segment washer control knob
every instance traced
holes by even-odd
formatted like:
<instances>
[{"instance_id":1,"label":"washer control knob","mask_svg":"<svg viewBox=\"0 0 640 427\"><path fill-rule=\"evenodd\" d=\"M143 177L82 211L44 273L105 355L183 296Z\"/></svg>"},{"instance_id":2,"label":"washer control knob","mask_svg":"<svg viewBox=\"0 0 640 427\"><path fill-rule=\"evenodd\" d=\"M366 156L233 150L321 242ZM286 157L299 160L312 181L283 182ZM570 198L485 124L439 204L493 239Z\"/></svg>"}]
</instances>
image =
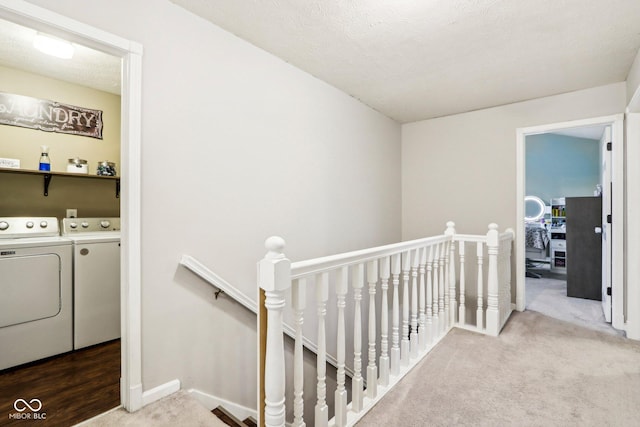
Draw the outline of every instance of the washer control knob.
<instances>
[{"instance_id":1,"label":"washer control knob","mask_svg":"<svg viewBox=\"0 0 640 427\"><path fill-rule=\"evenodd\" d=\"M76 229L78 225L78 224L74 222L70 222L72 223L69 223L69 227L72 229Z\"/></svg>"},{"instance_id":2,"label":"washer control knob","mask_svg":"<svg viewBox=\"0 0 640 427\"><path fill-rule=\"evenodd\" d=\"M48 222L46 221L41 221L40 223L40 227L43 228L47 228L48 224Z\"/></svg>"},{"instance_id":3,"label":"washer control knob","mask_svg":"<svg viewBox=\"0 0 640 427\"><path fill-rule=\"evenodd\" d=\"M9 223L5 221L0 221L0 230L2 230L3 231L8 229L9 227Z\"/></svg>"},{"instance_id":4,"label":"washer control knob","mask_svg":"<svg viewBox=\"0 0 640 427\"><path fill-rule=\"evenodd\" d=\"M100 222L100 226L103 228L108 228L110 225L110 221L104 220Z\"/></svg>"},{"instance_id":5,"label":"washer control knob","mask_svg":"<svg viewBox=\"0 0 640 427\"><path fill-rule=\"evenodd\" d=\"M89 223L85 221L86 222L82 222L81 225L83 228L87 228L89 227Z\"/></svg>"},{"instance_id":6,"label":"washer control knob","mask_svg":"<svg viewBox=\"0 0 640 427\"><path fill-rule=\"evenodd\" d=\"M34 226L34 222L32 221L28 221L26 222L26 226L28 229L32 229Z\"/></svg>"}]
</instances>

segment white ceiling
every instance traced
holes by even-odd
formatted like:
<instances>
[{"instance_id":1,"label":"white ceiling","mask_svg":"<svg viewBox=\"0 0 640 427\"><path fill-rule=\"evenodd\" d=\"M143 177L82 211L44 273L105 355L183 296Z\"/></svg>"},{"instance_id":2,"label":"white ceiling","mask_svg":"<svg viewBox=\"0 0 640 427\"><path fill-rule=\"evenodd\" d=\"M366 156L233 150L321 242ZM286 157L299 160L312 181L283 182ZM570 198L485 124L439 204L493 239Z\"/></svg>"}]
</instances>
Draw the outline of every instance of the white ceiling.
<instances>
[{"instance_id":1,"label":"white ceiling","mask_svg":"<svg viewBox=\"0 0 640 427\"><path fill-rule=\"evenodd\" d=\"M72 59L62 59L47 55L33 48L33 40L37 32L33 29L0 19L0 65L18 69L92 88L120 95L121 85L121 58L112 56L74 43L75 52Z\"/></svg>"},{"instance_id":2,"label":"white ceiling","mask_svg":"<svg viewBox=\"0 0 640 427\"><path fill-rule=\"evenodd\" d=\"M640 44L640 0L280 0L170 0L181 6L344 91L399 122L408 122L490 107L617 82L625 81Z\"/></svg>"},{"instance_id":3,"label":"white ceiling","mask_svg":"<svg viewBox=\"0 0 640 427\"><path fill-rule=\"evenodd\" d=\"M170 0L340 89L401 123L469 111L587 88L625 80L640 45L640 0L432 0ZM44 55L30 47L35 31L0 20L0 64L33 72L114 93L120 93L120 59L76 44L74 60L68 61Z\"/></svg>"}]
</instances>

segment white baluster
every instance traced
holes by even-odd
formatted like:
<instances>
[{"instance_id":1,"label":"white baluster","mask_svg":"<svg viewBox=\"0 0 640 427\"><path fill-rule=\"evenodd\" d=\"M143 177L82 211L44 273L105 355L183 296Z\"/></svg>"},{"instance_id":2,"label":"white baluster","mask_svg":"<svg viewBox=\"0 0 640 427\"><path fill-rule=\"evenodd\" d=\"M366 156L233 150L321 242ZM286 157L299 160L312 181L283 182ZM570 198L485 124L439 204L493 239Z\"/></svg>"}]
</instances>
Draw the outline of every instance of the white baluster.
<instances>
[{"instance_id":1,"label":"white baluster","mask_svg":"<svg viewBox=\"0 0 640 427\"><path fill-rule=\"evenodd\" d=\"M448 291L449 305L449 326L453 326L456 322L457 316L456 285L455 253L455 242L454 237L456 233L454 222L447 222L447 231L444 233L451 236L451 238L448 261L448 270L449 276L448 283L449 287Z\"/></svg>"},{"instance_id":2,"label":"white baluster","mask_svg":"<svg viewBox=\"0 0 640 427\"><path fill-rule=\"evenodd\" d=\"M292 287L292 292L291 296L294 315L295 333L294 356L294 420L293 425L296 427L301 427L306 425L303 418L304 407L303 392L304 383L303 344L303 333L304 311L306 304L305 292L306 284L305 279L294 280Z\"/></svg>"},{"instance_id":3,"label":"white baluster","mask_svg":"<svg viewBox=\"0 0 640 427\"><path fill-rule=\"evenodd\" d=\"M290 262L283 253L285 242L282 238L274 236L265 240L265 246L268 251L264 259L258 263L258 286L265 291L265 306L267 310L267 334L266 339L264 384L265 390L265 409L264 418L266 427L283 427L285 423L285 369L282 312L285 305L285 292L291 288Z\"/></svg>"},{"instance_id":4,"label":"white baluster","mask_svg":"<svg viewBox=\"0 0 640 427\"><path fill-rule=\"evenodd\" d=\"M357 413L361 411L363 407L363 397L364 383L361 371L362 369L362 332L361 328L362 322L361 308L362 290L364 279L364 265L358 264L352 270L352 286L354 290L354 375L352 379L352 410Z\"/></svg>"},{"instance_id":5,"label":"white baluster","mask_svg":"<svg viewBox=\"0 0 640 427\"><path fill-rule=\"evenodd\" d=\"M443 297L444 309L443 313L442 324L444 328L443 333L448 329L450 320L450 299L449 294L450 290L449 286L450 278L450 266L449 261L451 241L450 240L445 243L445 249L443 258L444 266L442 271L444 275L444 280L441 284L443 284L443 288L441 291L440 296Z\"/></svg>"},{"instance_id":6,"label":"white baluster","mask_svg":"<svg viewBox=\"0 0 640 427\"><path fill-rule=\"evenodd\" d=\"M435 249L433 263L433 301L432 303L433 307L432 311L433 321L432 330L433 328L433 335L434 339L440 336L440 330L439 307L438 303L439 299L439 265L439 261L441 246L443 244L439 243L435 245Z\"/></svg>"},{"instance_id":7,"label":"white baluster","mask_svg":"<svg viewBox=\"0 0 640 427\"><path fill-rule=\"evenodd\" d=\"M484 327L483 319L484 315L484 308L483 295L484 291L483 280L483 254L484 250L482 242L477 242L477 303L476 322L476 326L479 331L482 331Z\"/></svg>"},{"instance_id":8,"label":"white baluster","mask_svg":"<svg viewBox=\"0 0 640 427\"><path fill-rule=\"evenodd\" d=\"M384 258L380 259L380 274L382 295L381 304L381 352L379 362L379 371L380 369L379 383L383 386L388 386L389 382L390 360L389 361L388 340L389 317L388 302L388 285L390 274L390 260L389 256Z\"/></svg>"},{"instance_id":9,"label":"white baluster","mask_svg":"<svg viewBox=\"0 0 640 427\"><path fill-rule=\"evenodd\" d=\"M328 273L324 272L316 275L316 291L318 324L318 331L317 338L318 342L317 361L317 402L315 408L315 427L327 427L328 423L328 407L326 403L326 338L325 327L326 305L328 298Z\"/></svg>"},{"instance_id":10,"label":"white baluster","mask_svg":"<svg viewBox=\"0 0 640 427\"><path fill-rule=\"evenodd\" d=\"M506 294L504 298L505 304L505 312L504 317L502 324L505 323L511 311L511 264L512 240L515 233L513 229L509 228L505 231L512 236L507 240L505 242L505 268L506 270L505 275L506 281L505 286Z\"/></svg>"},{"instance_id":11,"label":"white baluster","mask_svg":"<svg viewBox=\"0 0 640 427\"><path fill-rule=\"evenodd\" d=\"M418 338L420 351L426 350L427 344L426 317L425 311L426 297L426 290L425 277L426 271L427 247L420 249L419 278L419 317Z\"/></svg>"},{"instance_id":12,"label":"white baluster","mask_svg":"<svg viewBox=\"0 0 640 427\"><path fill-rule=\"evenodd\" d=\"M368 355L367 378L367 397L374 399L377 395L377 382L378 372L376 362L376 306L375 302L376 286L378 279L378 262L375 260L367 263L367 279L369 287L369 300Z\"/></svg>"},{"instance_id":13,"label":"white baluster","mask_svg":"<svg viewBox=\"0 0 640 427\"><path fill-rule=\"evenodd\" d=\"M498 245L499 234L497 230L497 224L493 223L489 225L489 230L487 234L487 248L489 261L488 268L488 288L486 320L486 332L488 335L497 336L500 329L499 320L500 322L498 303L499 305L498 292L498 274L497 267Z\"/></svg>"},{"instance_id":14,"label":"white baluster","mask_svg":"<svg viewBox=\"0 0 640 427\"><path fill-rule=\"evenodd\" d=\"M403 283L402 322L401 356L401 362L403 366L408 366L410 357L409 328L409 281L410 273L411 251L402 254L402 264Z\"/></svg>"},{"instance_id":15,"label":"white baluster","mask_svg":"<svg viewBox=\"0 0 640 427\"><path fill-rule=\"evenodd\" d=\"M439 312L438 310L439 326L440 326L439 335L441 335L446 331L448 319L445 309L445 301L448 301L445 297L445 289L447 289L447 285L445 281L448 276L446 273L446 265L445 260L448 255L448 241L442 244L439 261L439 279L438 283L439 287L438 294L439 299L438 304Z\"/></svg>"},{"instance_id":16,"label":"white baluster","mask_svg":"<svg viewBox=\"0 0 640 427\"><path fill-rule=\"evenodd\" d=\"M427 343L431 344L434 338L433 317L433 283L432 279L433 263L433 259L436 247L432 245L428 249L428 255L426 269L427 280L426 287L426 323Z\"/></svg>"},{"instance_id":17,"label":"white baluster","mask_svg":"<svg viewBox=\"0 0 640 427\"><path fill-rule=\"evenodd\" d=\"M399 326L400 322L399 303L399 293L398 289L399 283L399 278L401 270L401 255L399 254L392 255L391 264L393 291L392 314L392 337L391 360L391 373L394 375L398 375L400 371L400 367Z\"/></svg>"},{"instance_id":18,"label":"white baluster","mask_svg":"<svg viewBox=\"0 0 640 427\"><path fill-rule=\"evenodd\" d=\"M506 308L505 304L506 300L506 290L504 286L506 282L506 275L505 277L506 269L505 261L506 249L505 242L501 239L498 244L498 299L499 321L499 325L501 326L506 312Z\"/></svg>"},{"instance_id":19,"label":"white baluster","mask_svg":"<svg viewBox=\"0 0 640 427\"><path fill-rule=\"evenodd\" d=\"M466 290L465 275L465 241L459 241L459 251L460 273L460 287L459 300L460 304L458 308L458 322L462 325L466 325L466 317L465 294Z\"/></svg>"},{"instance_id":20,"label":"white baluster","mask_svg":"<svg viewBox=\"0 0 640 427\"><path fill-rule=\"evenodd\" d=\"M418 326L418 270L420 257L419 248L412 252L411 277L412 282L411 299L411 318L410 322L411 327L410 332L410 352L412 358L417 358L419 351Z\"/></svg>"},{"instance_id":21,"label":"white baluster","mask_svg":"<svg viewBox=\"0 0 640 427\"><path fill-rule=\"evenodd\" d=\"M338 311L337 334L337 386L334 397L335 403L335 426L342 427L346 426L347 406L347 391L345 387L345 349L346 345L345 338L346 334L345 327L345 316L346 296L348 288L348 267L343 267L337 272L336 281L337 307Z\"/></svg>"}]
</instances>

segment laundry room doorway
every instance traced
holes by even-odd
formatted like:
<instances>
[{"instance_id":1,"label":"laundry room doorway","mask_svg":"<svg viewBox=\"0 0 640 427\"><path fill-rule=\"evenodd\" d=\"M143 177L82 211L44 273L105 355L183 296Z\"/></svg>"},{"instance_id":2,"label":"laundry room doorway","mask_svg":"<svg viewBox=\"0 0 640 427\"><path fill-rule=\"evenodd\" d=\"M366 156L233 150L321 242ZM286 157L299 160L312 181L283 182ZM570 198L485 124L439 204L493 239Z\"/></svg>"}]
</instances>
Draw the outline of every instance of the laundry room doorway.
<instances>
[{"instance_id":1,"label":"laundry room doorway","mask_svg":"<svg viewBox=\"0 0 640 427\"><path fill-rule=\"evenodd\" d=\"M517 129L517 195L520 239L516 249L517 308L536 310L565 320L615 332L606 322L618 330L623 329L623 200L623 117L621 115ZM528 204L535 197L543 207L535 218L528 214Z\"/></svg>"},{"instance_id":2,"label":"laundry room doorway","mask_svg":"<svg viewBox=\"0 0 640 427\"><path fill-rule=\"evenodd\" d=\"M86 217L115 217L114 211L121 220L120 278L120 321L121 337L116 355L119 359L119 403L128 410L133 411L142 407L140 288L140 131L141 63L142 47L138 44L27 3L0 0L0 18L13 26L17 25L34 34L42 34L70 42L78 49L92 50L98 54L114 57L118 63L117 83L119 87L118 117L104 115L104 132L117 121L117 129L109 128L109 139L119 135L115 175L99 176L96 160L116 160L103 152L99 154L100 158L94 158L86 176L74 176L58 164L57 170L52 167L50 173L43 172L30 164L30 158L6 168L0 167L5 182L22 181L23 185L38 186L38 197L46 201L44 209L51 209L50 202L56 198L72 195L73 191L65 187L86 188L98 189L86 193L76 200L64 204L66 208L77 208L78 212L60 214L49 210L46 216L60 219L75 215ZM37 75L36 70L26 70L14 61L24 56L15 56L11 58L0 58L2 71ZM57 160L71 163L71 155L60 144ZM108 192L108 201L101 206L92 199L97 192L104 201ZM30 93L29 97L44 101L61 101ZM39 78L63 81L60 76L50 74ZM75 135L67 134L70 147L80 138L73 139ZM43 216L38 212L30 213L20 212L20 216ZM102 138L95 138L105 147L107 138L105 133ZM91 82L75 83L83 87L91 86ZM39 129L27 129L35 134L43 131ZM23 95L17 90L6 95ZM82 208L82 198L89 199ZM14 126L20 130L24 132L26 127ZM10 158L0 152L0 158ZM90 386L91 380L87 379L85 386ZM58 382L58 387L64 387L64 382ZM107 92L104 87L96 90ZM14 400L25 397L17 395ZM29 398L38 400L38 395ZM45 408L47 402L40 402ZM64 80L63 85L71 83ZM88 349L98 348L90 345Z\"/></svg>"}]
</instances>

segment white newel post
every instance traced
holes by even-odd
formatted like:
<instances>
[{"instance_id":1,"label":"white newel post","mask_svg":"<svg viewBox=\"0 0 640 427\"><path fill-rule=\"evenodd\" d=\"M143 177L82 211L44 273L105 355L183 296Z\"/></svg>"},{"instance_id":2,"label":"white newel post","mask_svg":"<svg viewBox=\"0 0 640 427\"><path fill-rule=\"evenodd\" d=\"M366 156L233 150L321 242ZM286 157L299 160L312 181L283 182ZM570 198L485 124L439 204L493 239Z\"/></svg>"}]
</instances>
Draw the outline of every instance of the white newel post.
<instances>
[{"instance_id":1,"label":"white newel post","mask_svg":"<svg viewBox=\"0 0 640 427\"><path fill-rule=\"evenodd\" d=\"M387 386L389 383L390 362L389 357L388 332L389 321L388 298L388 284L390 276L390 257L385 257L380 260L380 274L382 295L381 308L381 327L381 351L379 361L379 383L383 386Z\"/></svg>"},{"instance_id":2,"label":"white newel post","mask_svg":"<svg viewBox=\"0 0 640 427\"><path fill-rule=\"evenodd\" d=\"M392 315L392 337L391 360L391 373L394 375L398 375L400 371L400 348L399 344L400 340L399 327L400 320L399 307L399 293L398 289L399 285L399 280L401 269L401 254L394 254L391 259L391 266L393 290Z\"/></svg>"},{"instance_id":3,"label":"white newel post","mask_svg":"<svg viewBox=\"0 0 640 427\"><path fill-rule=\"evenodd\" d=\"M498 278L498 263L499 241L498 225L494 223L489 225L489 230L487 234L487 249L489 261L488 266L488 288L486 320L486 331L488 335L497 336L500 329L499 299L498 296L499 289Z\"/></svg>"},{"instance_id":4,"label":"white newel post","mask_svg":"<svg viewBox=\"0 0 640 427\"><path fill-rule=\"evenodd\" d=\"M466 323L466 317L465 294L466 290L465 275L465 242L460 240L458 244L459 246L460 272L460 288L459 297L458 318L458 322L463 325L467 324Z\"/></svg>"},{"instance_id":5,"label":"white newel post","mask_svg":"<svg viewBox=\"0 0 640 427\"><path fill-rule=\"evenodd\" d=\"M316 293L317 305L318 327L317 340L318 338L317 365L317 402L315 408L315 427L327 427L328 423L328 406L326 402L326 331L325 327L326 307L326 303L328 299L328 273L324 272L316 275Z\"/></svg>"},{"instance_id":6,"label":"white newel post","mask_svg":"<svg viewBox=\"0 0 640 427\"><path fill-rule=\"evenodd\" d=\"M303 333L304 311L306 304L305 292L306 284L305 278L293 281L291 294L292 306L294 312L295 334L294 357L294 418L293 427L302 427L306 425L303 418L304 407L303 392L304 385L303 344Z\"/></svg>"},{"instance_id":7,"label":"white newel post","mask_svg":"<svg viewBox=\"0 0 640 427\"><path fill-rule=\"evenodd\" d=\"M418 355L418 280L418 272L420 252L419 248L414 250L411 262L411 281L412 285L411 290L411 306L410 329L410 335L409 339L410 343L410 350L411 358L416 358Z\"/></svg>"},{"instance_id":8,"label":"white newel post","mask_svg":"<svg viewBox=\"0 0 640 427\"><path fill-rule=\"evenodd\" d=\"M456 233L455 228L455 223L450 221L451 222L447 222L447 228L445 232L451 239L450 243L449 262L449 288L448 292L449 300L449 325L451 326L455 325L458 312L456 297L456 280L455 257L455 244L454 237Z\"/></svg>"},{"instance_id":9,"label":"white newel post","mask_svg":"<svg viewBox=\"0 0 640 427\"><path fill-rule=\"evenodd\" d=\"M267 310L267 327L265 365L265 408L264 419L266 427L285 427L285 367L283 329L283 309L285 305L285 294L291 285L291 264L284 254L285 240L274 235L265 241L265 246L268 251L263 260L258 262L258 284L265 293L265 306Z\"/></svg>"},{"instance_id":10,"label":"white newel post","mask_svg":"<svg viewBox=\"0 0 640 427\"><path fill-rule=\"evenodd\" d=\"M377 398L377 382L378 372L376 362L376 306L375 302L376 286L378 279L378 260L367 262L367 280L369 288L369 302L368 347L367 385L367 396L372 399Z\"/></svg>"},{"instance_id":11,"label":"white newel post","mask_svg":"<svg viewBox=\"0 0 640 427\"><path fill-rule=\"evenodd\" d=\"M338 272L336 278L336 288L338 313L337 336L337 387L334 395L335 405L335 422L337 427L342 427L346 426L347 406L347 391L345 385L345 355L346 339L345 316L346 296L348 288L348 267L342 267Z\"/></svg>"},{"instance_id":12,"label":"white newel post","mask_svg":"<svg viewBox=\"0 0 640 427\"><path fill-rule=\"evenodd\" d=\"M364 267L361 263L352 268L352 284L354 291L354 375L352 379L352 410L357 413L363 409L363 397L364 383L362 375L362 319L361 308L362 292L364 277Z\"/></svg>"}]
</instances>

